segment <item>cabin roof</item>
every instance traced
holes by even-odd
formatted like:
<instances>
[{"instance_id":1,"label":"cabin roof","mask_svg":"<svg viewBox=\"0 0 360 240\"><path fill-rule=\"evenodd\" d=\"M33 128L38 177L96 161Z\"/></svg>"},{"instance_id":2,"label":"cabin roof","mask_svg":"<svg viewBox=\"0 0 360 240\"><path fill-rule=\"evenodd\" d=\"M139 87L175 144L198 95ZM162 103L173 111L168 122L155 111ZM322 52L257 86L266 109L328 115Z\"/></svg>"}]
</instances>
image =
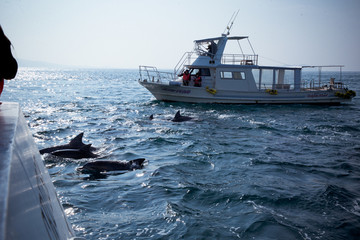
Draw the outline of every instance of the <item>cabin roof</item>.
<instances>
[{"instance_id":1,"label":"cabin roof","mask_svg":"<svg viewBox=\"0 0 360 240\"><path fill-rule=\"evenodd\" d=\"M229 64L219 64L215 65L209 64L190 64L188 65L184 65L185 67L190 68L237 68L241 69L240 68L246 69L245 68L256 69L260 69L279 70L281 69L286 70L295 70L304 68L301 66L274 66L254 65L249 65Z\"/></svg>"},{"instance_id":2,"label":"cabin roof","mask_svg":"<svg viewBox=\"0 0 360 240\"><path fill-rule=\"evenodd\" d=\"M224 38L226 36L220 36L222 37L209 38L197 40L193 41L196 43L207 42L219 40ZM240 40L248 38L248 36L234 36L230 37L227 37L228 40Z\"/></svg>"}]
</instances>

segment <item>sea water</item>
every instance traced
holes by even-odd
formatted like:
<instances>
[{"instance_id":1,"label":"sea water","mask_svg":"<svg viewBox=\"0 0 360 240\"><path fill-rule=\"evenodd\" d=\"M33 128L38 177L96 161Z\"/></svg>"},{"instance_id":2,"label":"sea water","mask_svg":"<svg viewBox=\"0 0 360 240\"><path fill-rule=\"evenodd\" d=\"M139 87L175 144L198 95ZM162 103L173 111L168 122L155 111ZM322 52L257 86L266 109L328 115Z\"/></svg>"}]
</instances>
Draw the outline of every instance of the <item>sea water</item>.
<instances>
[{"instance_id":1,"label":"sea water","mask_svg":"<svg viewBox=\"0 0 360 240\"><path fill-rule=\"evenodd\" d=\"M167 103L156 101L149 92L138 84L139 73L135 70L63 69L46 69L20 68L16 80L6 81L1 101L19 101L39 149L67 143L77 134L84 132L84 142L92 144L100 156L97 160L129 160L142 157L148 159L143 169L120 174L109 174L97 179L75 170L91 159L74 160L45 155L43 157L66 213L77 235L90 239L359 239L360 233L360 98L356 96L351 103L337 106L285 105L238 105ZM360 94L360 72L344 72L342 77L344 83ZM169 121L179 109L183 115L194 117L192 121L177 123ZM148 120L152 113L155 119Z\"/></svg>"}]
</instances>

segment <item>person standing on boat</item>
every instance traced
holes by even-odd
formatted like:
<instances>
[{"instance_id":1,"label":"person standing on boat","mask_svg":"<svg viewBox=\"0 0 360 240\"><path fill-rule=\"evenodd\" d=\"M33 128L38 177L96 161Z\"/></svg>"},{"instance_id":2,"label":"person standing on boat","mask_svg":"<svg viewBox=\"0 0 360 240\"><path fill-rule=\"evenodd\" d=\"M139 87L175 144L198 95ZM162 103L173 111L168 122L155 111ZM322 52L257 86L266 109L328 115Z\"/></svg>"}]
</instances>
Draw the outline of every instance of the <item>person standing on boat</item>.
<instances>
[{"instance_id":1,"label":"person standing on boat","mask_svg":"<svg viewBox=\"0 0 360 240\"><path fill-rule=\"evenodd\" d=\"M183 80L183 85L185 86L189 86L190 80L191 74L190 76L189 70L184 70L186 71L182 74L178 76L182 76Z\"/></svg>"},{"instance_id":2,"label":"person standing on boat","mask_svg":"<svg viewBox=\"0 0 360 240\"><path fill-rule=\"evenodd\" d=\"M194 86L197 87L201 87L201 82L202 80L199 72L197 72L194 80Z\"/></svg>"},{"instance_id":3,"label":"person standing on boat","mask_svg":"<svg viewBox=\"0 0 360 240\"><path fill-rule=\"evenodd\" d=\"M213 41L211 41L208 46L207 48L208 52L208 57L209 55L212 59L213 58L217 51L217 44Z\"/></svg>"}]
</instances>

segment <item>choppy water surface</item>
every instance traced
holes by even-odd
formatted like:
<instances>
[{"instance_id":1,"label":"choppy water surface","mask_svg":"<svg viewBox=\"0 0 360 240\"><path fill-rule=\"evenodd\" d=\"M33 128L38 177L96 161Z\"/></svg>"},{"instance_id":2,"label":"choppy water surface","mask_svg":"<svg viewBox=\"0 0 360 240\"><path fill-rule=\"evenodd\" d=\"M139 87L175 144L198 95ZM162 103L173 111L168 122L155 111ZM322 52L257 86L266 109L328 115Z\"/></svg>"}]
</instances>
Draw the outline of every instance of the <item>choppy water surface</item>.
<instances>
[{"instance_id":1,"label":"choppy water surface","mask_svg":"<svg viewBox=\"0 0 360 240\"><path fill-rule=\"evenodd\" d=\"M84 141L97 147L101 160L129 160L144 156L148 160L144 169L122 174L113 174L101 179L96 179L77 173L76 169L90 159L77 160L65 159L45 155L44 160L68 216L78 235L90 239L350 239L360 237L360 100L357 96L351 104L339 106L318 106L296 105L277 106L265 105L261 106L166 103L155 101L151 95L137 83L138 75L137 70L47 70L22 68L15 81L7 81L1 101L19 101L39 148L68 143L72 136L85 132ZM346 72L342 74L345 82L360 94L360 73ZM185 115L195 117L194 121L175 123L169 121L178 109ZM151 121L147 118L152 114L156 118Z\"/></svg>"}]
</instances>

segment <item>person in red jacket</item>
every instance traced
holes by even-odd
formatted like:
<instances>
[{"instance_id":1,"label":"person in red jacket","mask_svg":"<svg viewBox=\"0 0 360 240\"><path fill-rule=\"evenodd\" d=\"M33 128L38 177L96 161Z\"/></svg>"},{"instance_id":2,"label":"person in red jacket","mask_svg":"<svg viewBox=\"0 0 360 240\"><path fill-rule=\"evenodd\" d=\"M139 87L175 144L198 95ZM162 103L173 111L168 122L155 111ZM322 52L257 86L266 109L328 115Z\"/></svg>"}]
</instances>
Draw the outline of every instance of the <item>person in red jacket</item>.
<instances>
[{"instance_id":1,"label":"person in red jacket","mask_svg":"<svg viewBox=\"0 0 360 240\"><path fill-rule=\"evenodd\" d=\"M196 74L194 81L194 86L197 87L201 87L201 82L202 80L199 72L197 73Z\"/></svg>"},{"instance_id":2,"label":"person in red jacket","mask_svg":"<svg viewBox=\"0 0 360 240\"><path fill-rule=\"evenodd\" d=\"M185 86L189 86L190 80L190 76L191 78L189 71L190 70L185 70L185 72L179 76L182 76L183 80L183 85Z\"/></svg>"}]
</instances>

